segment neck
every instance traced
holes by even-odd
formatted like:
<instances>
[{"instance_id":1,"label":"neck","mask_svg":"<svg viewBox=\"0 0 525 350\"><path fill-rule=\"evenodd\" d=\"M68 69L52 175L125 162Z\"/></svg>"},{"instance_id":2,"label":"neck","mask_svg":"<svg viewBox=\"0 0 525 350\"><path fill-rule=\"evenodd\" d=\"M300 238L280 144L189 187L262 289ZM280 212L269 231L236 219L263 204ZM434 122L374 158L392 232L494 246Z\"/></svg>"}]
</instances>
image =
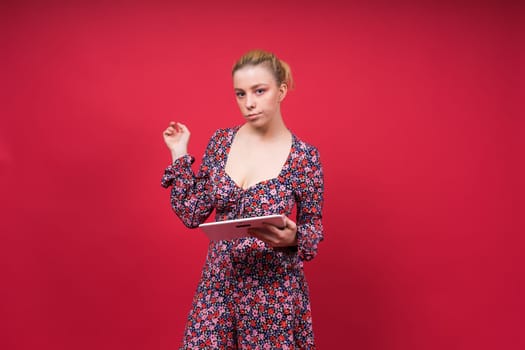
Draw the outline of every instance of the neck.
<instances>
[{"instance_id":1,"label":"neck","mask_svg":"<svg viewBox=\"0 0 525 350\"><path fill-rule=\"evenodd\" d=\"M258 137L262 139L272 139L290 133L284 122L280 114L272 118L272 122L259 127L251 124L247 123L242 126L246 133Z\"/></svg>"}]
</instances>

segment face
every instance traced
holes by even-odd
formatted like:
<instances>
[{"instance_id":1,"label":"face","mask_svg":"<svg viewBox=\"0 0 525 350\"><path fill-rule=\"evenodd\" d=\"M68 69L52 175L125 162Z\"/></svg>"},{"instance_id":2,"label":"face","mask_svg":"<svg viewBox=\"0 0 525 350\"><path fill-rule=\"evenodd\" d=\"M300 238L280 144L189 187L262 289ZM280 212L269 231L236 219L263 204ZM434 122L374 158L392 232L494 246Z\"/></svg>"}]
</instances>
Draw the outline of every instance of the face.
<instances>
[{"instance_id":1,"label":"face","mask_svg":"<svg viewBox=\"0 0 525 350\"><path fill-rule=\"evenodd\" d=\"M280 103L286 95L287 89L286 84L278 85L270 69L261 64L256 66L246 66L236 71L233 76L233 81L236 98L240 110L246 121L255 125L260 126L269 123L273 120L281 117L280 110Z\"/></svg>"}]
</instances>

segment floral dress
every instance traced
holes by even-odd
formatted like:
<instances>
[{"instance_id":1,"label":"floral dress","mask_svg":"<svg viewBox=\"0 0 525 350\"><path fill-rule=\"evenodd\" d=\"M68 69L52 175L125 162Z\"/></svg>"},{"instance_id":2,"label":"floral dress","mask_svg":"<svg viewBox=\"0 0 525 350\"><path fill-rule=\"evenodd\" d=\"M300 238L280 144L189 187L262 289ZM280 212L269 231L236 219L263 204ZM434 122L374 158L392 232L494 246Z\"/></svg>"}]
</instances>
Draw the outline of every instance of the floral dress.
<instances>
[{"instance_id":1,"label":"floral dress","mask_svg":"<svg viewBox=\"0 0 525 350\"><path fill-rule=\"evenodd\" d=\"M253 237L224 241L210 241L206 260L186 325L182 349L315 349L308 288L303 269L303 261L311 260L316 255L318 243L323 239L322 217L323 189L323 175L318 150L292 135L292 145L287 159L278 176L258 183L246 189L240 187L225 173L225 166L232 141L240 126L217 130L212 137L205 152L199 172L195 175L191 167L194 157L186 155L178 159L166 169L162 181L162 187L171 187L171 205L177 215L187 227L194 228L205 221L214 209L216 221L274 214L290 215L295 205L297 212L297 247L281 248L271 248L261 241Z\"/></svg>"}]
</instances>

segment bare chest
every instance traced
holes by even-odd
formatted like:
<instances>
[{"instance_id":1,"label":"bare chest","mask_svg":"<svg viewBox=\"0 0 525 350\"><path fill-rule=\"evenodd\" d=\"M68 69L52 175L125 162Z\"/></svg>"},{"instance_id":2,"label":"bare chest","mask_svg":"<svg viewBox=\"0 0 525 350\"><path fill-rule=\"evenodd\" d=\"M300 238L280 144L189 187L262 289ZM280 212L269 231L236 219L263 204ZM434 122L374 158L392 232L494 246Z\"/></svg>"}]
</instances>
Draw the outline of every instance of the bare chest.
<instances>
[{"instance_id":1,"label":"bare chest","mask_svg":"<svg viewBox=\"0 0 525 350\"><path fill-rule=\"evenodd\" d=\"M253 186L258 183L278 177L282 170L289 156L292 144L291 139L279 142L260 144L251 144L243 142L234 142L231 146L227 159L225 170L228 176L241 188L246 189Z\"/></svg>"}]
</instances>

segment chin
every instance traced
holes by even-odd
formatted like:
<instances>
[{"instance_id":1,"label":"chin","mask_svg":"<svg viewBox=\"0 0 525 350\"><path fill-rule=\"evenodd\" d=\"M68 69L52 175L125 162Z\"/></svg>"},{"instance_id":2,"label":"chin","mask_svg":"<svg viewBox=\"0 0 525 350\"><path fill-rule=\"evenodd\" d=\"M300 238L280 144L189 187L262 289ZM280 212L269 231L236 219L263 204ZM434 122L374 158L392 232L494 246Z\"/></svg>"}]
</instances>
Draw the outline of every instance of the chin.
<instances>
[{"instance_id":1,"label":"chin","mask_svg":"<svg viewBox=\"0 0 525 350\"><path fill-rule=\"evenodd\" d=\"M259 127L263 126L267 124L267 122L264 118L260 117L258 117L254 119L249 119L245 120L251 125L256 126L254 127Z\"/></svg>"}]
</instances>

